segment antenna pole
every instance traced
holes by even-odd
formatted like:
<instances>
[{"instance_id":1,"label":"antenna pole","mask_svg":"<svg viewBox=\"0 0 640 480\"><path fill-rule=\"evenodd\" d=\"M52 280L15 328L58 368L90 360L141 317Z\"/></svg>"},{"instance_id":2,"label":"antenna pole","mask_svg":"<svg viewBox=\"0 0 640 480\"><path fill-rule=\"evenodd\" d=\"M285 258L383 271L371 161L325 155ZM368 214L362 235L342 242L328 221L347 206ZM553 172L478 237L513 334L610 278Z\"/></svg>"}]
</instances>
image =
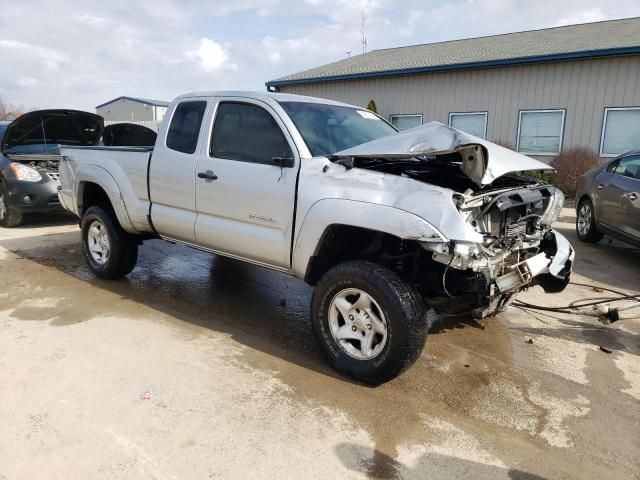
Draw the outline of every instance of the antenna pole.
<instances>
[{"instance_id":1,"label":"antenna pole","mask_svg":"<svg viewBox=\"0 0 640 480\"><path fill-rule=\"evenodd\" d=\"M366 21L364 7L362 10L362 41L361 39L362 47L362 54L366 53L367 49L367 41L365 31L365 19Z\"/></svg>"}]
</instances>

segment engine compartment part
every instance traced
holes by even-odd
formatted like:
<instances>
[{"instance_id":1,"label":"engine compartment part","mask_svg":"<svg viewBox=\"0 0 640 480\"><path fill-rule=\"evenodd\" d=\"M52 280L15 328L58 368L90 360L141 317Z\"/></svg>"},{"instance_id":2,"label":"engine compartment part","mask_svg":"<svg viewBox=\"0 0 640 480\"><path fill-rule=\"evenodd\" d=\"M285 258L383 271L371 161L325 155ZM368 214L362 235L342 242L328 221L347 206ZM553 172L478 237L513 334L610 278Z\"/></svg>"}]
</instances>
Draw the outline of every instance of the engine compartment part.
<instances>
[{"instance_id":1,"label":"engine compartment part","mask_svg":"<svg viewBox=\"0 0 640 480\"><path fill-rule=\"evenodd\" d=\"M49 155L27 154L11 154L7 156L14 163L11 165L22 165L41 172L58 172L61 155L55 155L47 154Z\"/></svg>"}]
</instances>

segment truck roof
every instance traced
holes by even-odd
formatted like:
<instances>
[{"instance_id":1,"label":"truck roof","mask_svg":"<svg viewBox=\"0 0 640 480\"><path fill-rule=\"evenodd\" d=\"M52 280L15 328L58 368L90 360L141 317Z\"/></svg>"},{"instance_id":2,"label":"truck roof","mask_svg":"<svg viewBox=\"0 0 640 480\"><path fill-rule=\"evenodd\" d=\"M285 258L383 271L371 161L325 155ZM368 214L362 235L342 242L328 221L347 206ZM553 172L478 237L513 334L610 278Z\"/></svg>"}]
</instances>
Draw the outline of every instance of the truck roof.
<instances>
[{"instance_id":1,"label":"truck roof","mask_svg":"<svg viewBox=\"0 0 640 480\"><path fill-rule=\"evenodd\" d=\"M175 100L187 98L202 97L236 97L253 99L257 100L261 100L268 103L275 102L299 102L316 103L351 107L360 108L364 108L344 103L321 98L292 94L274 92L252 91L205 91L203 92L194 92L188 93L178 96Z\"/></svg>"}]
</instances>

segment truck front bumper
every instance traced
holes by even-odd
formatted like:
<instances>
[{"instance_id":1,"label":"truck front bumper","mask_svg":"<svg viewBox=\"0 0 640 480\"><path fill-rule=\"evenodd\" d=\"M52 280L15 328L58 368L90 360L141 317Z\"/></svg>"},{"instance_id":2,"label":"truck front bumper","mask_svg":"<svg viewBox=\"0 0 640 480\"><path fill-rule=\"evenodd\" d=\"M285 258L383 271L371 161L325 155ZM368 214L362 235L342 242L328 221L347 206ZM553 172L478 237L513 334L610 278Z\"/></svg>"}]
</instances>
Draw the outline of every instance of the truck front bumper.
<instances>
[{"instance_id":1,"label":"truck front bumper","mask_svg":"<svg viewBox=\"0 0 640 480\"><path fill-rule=\"evenodd\" d=\"M545 286L549 277L567 283L572 270L575 253L567 239L558 232L552 230L546 235L551 238L544 239L547 243L541 252L513 266L510 271L496 278L495 282L501 293L508 293L514 290L518 290L530 285L535 281L548 291L560 291L555 289L550 284L548 289Z\"/></svg>"},{"instance_id":2,"label":"truck front bumper","mask_svg":"<svg viewBox=\"0 0 640 480\"><path fill-rule=\"evenodd\" d=\"M481 318L491 315L505 308L514 298L517 293L535 285L539 285L548 293L555 293L563 291L569 283L575 256L575 252L568 240L561 234L551 229L541 243L539 253L510 267L506 272L494 278L488 286L488 293L478 307L472 311L474 317Z\"/></svg>"}]
</instances>

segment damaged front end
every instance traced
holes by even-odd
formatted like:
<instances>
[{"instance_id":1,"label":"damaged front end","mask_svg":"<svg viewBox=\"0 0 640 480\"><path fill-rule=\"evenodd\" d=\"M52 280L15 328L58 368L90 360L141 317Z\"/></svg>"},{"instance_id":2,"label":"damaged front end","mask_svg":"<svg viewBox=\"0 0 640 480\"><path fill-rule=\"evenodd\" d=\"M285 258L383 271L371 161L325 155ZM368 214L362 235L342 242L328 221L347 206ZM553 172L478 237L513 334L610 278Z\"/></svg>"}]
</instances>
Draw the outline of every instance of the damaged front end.
<instances>
[{"instance_id":1,"label":"damaged front end","mask_svg":"<svg viewBox=\"0 0 640 480\"><path fill-rule=\"evenodd\" d=\"M547 292L560 292L568 284L575 253L565 237L551 228L551 224L558 218L564 202L564 196L561 191L551 185L533 185L527 187L480 195L462 194L455 196L459 212L466 223L476 232L482 235L482 241L478 243L452 241L445 245L424 244L424 248L433 251L432 259L444 266L442 278L442 290L447 297L453 298L466 295L470 302L473 315L479 317L490 315L508 305L516 293L538 284Z\"/></svg>"},{"instance_id":2,"label":"damaged front end","mask_svg":"<svg viewBox=\"0 0 640 480\"><path fill-rule=\"evenodd\" d=\"M402 195L395 201L399 207L415 213L439 230L447 241L422 241L416 251L406 254L402 242L395 257L414 255L411 261L402 261L402 273L419 289L432 307L441 312L469 312L478 317L484 317L502 309L521 291L538 284L547 292L560 292L568 284L575 253L568 241L550 227L559 216L565 200L561 190L520 173L524 171L551 169L549 165L480 138L462 132L437 122L431 123L375 140L337 153L330 159L349 168L359 168L402 177L408 180L403 189L415 188L412 180L425 184L418 195ZM448 194L455 207L438 201Z\"/></svg>"}]
</instances>

